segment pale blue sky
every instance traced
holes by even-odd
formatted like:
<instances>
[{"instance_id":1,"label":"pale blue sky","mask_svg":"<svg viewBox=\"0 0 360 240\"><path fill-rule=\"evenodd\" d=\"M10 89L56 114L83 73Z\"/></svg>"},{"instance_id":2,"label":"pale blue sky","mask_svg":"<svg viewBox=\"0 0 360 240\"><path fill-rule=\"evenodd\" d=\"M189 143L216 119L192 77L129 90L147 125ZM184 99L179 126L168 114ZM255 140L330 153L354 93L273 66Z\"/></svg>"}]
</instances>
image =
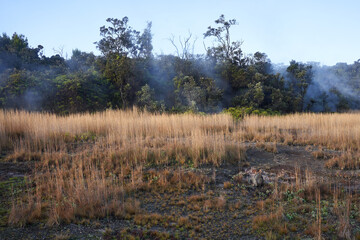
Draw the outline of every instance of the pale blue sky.
<instances>
[{"instance_id":1,"label":"pale blue sky","mask_svg":"<svg viewBox=\"0 0 360 240\"><path fill-rule=\"evenodd\" d=\"M232 40L244 40L243 47L244 53L253 53L257 51L265 52L274 63L287 63L292 59L305 62L310 61L317 61L323 64L333 65L337 62L346 62L351 63L360 58L360 1L354 0L291 0L251 0L227 0L217 1L213 0L151 1L129 0L125 1L121 0L114 1L106 0L99 1L69 0L58 1L54 0L0 0L0 33L4 32L11 36L15 32L23 34L27 37L31 46L35 47L39 44L43 45L47 56L54 54L53 48L58 49L62 47L71 57L71 50L77 48L83 51L98 53L93 42L100 40L99 28L106 23L106 18L111 17L116 18L129 17L129 25L135 29L141 31L145 28L147 21L152 21L154 53L174 53L174 49L168 40L171 35L186 36L190 30L198 39L196 43L196 53L203 53L203 34L209 25L215 26L214 21L223 13L227 19L236 18L240 25L232 27Z\"/></svg>"}]
</instances>

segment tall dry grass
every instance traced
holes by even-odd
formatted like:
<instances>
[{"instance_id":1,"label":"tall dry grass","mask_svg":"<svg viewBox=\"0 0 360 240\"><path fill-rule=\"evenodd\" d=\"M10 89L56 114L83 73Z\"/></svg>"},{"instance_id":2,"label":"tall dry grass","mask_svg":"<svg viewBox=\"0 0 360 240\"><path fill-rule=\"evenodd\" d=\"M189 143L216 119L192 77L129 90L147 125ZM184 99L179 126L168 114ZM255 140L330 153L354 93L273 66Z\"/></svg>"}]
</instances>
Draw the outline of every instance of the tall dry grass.
<instances>
[{"instance_id":1,"label":"tall dry grass","mask_svg":"<svg viewBox=\"0 0 360 240\"><path fill-rule=\"evenodd\" d=\"M140 112L135 109L131 111L109 111L93 114L79 114L63 117L42 113L32 113L21 111L0 111L0 151L11 151L15 153L30 152L34 153L39 152L76 151L82 147L86 148L94 146L115 152L131 151L134 158L146 158L149 151L156 155L160 152L169 150L174 151L188 151L195 164L201 161L218 162L226 147L226 141L231 139L231 130L236 127L230 116L223 114L205 116L193 115L170 115L164 114L158 115Z\"/></svg>"},{"instance_id":2,"label":"tall dry grass","mask_svg":"<svg viewBox=\"0 0 360 240\"><path fill-rule=\"evenodd\" d=\"M244 141L264 141L291 144L316 144L331 148L347 150L359 150L360 140L360 114L299 114L270 117L249 116L240 122L234 121L228 114L198 115L185 114L181 115L159 114L151 114L134 109L126 111L108 111L91 114L77 114L66 116L58 116L46 113L31 113L23 111L0 111L0 152L6 155L6 161L36 161L35 167L29 178L28 188L25 195L13 199L13 205L9 218L9 223L23 225L36 219L47 219L48 224L74 221L79 217L95 218L111 215L123 217L137 212L139 206L131 198L131 192L137 189L147 189L155 186L163 188L173 184L178 188L193 186L198 187L208 180L205 176L185 171L181 166L195 167L204 164L220 165L224 162L236 163L245 159L245 149L239 144ZM150 169L158 165L167 166L174 166L175 171L167 169L159 171Z\"/></svg>"},{"instance_id":3,"label":"tall dry grass","mask_svg":"<svg viewBox=\"0 0 360 240\"><path fill-rule=\"evenodd\" d=\"M264 141L271 142L275 141L290 144L302 144L300 145L310 144L319 145L333 149L348 150L346 149L359 150L360 146L360 113L335 113L329 114L301 113L282 116L273 116L269 117L259 116L247 116L241 124L241 129L243 133L243 139L253 141Z\"/></svg>"},{"instance_id":4,"label":"tall dry grass","mask_svg":"<svg viewBox=\"0 0 360 240\"><path fill-rule=\"evenodd\" d=\"M147 147L162 146L167 143L184 144L191 142L190 146L196 149L212 146L215 148L223 146L225 141L249 141L274 142L290 144L313 144L333 149L348 150L360 150L360 113L347 113L321 114L309 113L280 116L248 116L239 122L235 122L228 114L198 115L186 114L182 115L152 114L133 109L128 111L108 111L92 114L77 114L66 116L60 116L44 113L33 113L22 111L0 111L0 151L18 151L22 150L30 152L45 151L71 150L73 145L79 146L79 142L83 143L92 140L109 148L117 148L137 146L142 145Z\"/></svg>"},{"instance_id":5,"label":"tall dry grass","mask_svg":"<svg viewBox=\"0 0 360 240\"><path fill-rule=\"evenodd\" d=\"M9 218L9 224L23 225L38 219L46 219L48 224L57 224L61 222L71 222L80 217L96 218L112 215L123 217L137 211L136 207L129 208L126 204L133 190L174 185L178 188L195 186L199 187L206 181L206 177L186 171L175 166L197 166L201 164L209 164L218 165L225 161L241 161L245 155L243 148L232 141L232 131L236 128L236 124L229 115L223 114L205 116L195 115L148 114L134 109L127 111L109 111L93 114L77 114L63 117L44 113L32 113L21 111L0 111L0 150L7 154L6 161L27 161L31 160L36 162L26 194L13 200L13 205ZM174 166L175 171L168 170L155 172L146 170L159 165Z\"/></svg>"}]
</instances>

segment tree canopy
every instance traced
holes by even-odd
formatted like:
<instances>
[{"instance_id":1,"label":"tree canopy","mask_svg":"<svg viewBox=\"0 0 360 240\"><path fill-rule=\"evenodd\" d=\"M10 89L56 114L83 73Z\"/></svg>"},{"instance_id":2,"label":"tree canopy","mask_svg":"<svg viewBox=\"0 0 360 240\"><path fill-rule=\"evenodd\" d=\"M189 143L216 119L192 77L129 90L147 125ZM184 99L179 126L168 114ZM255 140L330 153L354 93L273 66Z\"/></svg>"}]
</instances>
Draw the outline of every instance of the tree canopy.
<instances>
[{"instance_id":1,"label":"tree canopy","mask_svg":"<svg viewBox=\"0 0 360 240\"><path fill-rule=\"evenodd\" d=\"M215 40L214 45L206 48L206 54L191 54L191 33L188 38L180 39L180 46L177 50L177 55L155 55L153 51L151 27L152 23L148 22L142 32L131 28L128 17L106 19L106 25L100 27L100 40L94 43L102 54L98 56L75 49L68 60L57 54L49 57L43 56L43 46L31 47L24 35L14 33L11 37L4 33L0 37L0 107L54 112L60 114L100 111L110 108L129 108L136 106L147 111L164 112L216 112L228 109L238 115L253 113L283 113L309 111L344 111L360 108L360 59L351 64L341 63L331 66L321 66L317 64L292 61L285 67L272 64L266 53L244 54L241 48L243 40L232 40L231 32L236 26L238 22L234 19L227 20L223 14L215 22L215 26L209 26L204 33L204 38L211 38ZM173 38L174 47L177 47Z\"/></svg>"}]
</instances>

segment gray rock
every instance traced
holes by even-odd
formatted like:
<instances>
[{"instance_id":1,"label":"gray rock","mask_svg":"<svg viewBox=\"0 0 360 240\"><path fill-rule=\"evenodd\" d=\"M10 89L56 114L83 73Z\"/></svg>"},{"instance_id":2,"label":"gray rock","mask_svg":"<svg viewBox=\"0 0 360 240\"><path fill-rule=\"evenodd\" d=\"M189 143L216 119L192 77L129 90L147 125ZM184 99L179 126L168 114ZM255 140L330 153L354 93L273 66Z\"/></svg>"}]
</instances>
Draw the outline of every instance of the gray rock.
<instances>
[{"instance_id":1,"label":"gray rock","mask_svg":"<svg viewBox=\"0 0 360 240\"><path fill-rule=\"evenodd\" d=\"M251 175L250 180L254 187L258 187L263 185L264 181L263 177L262 176L262 172L260 169L260 171L256 173Z\"/></svg>"}]
</instances>

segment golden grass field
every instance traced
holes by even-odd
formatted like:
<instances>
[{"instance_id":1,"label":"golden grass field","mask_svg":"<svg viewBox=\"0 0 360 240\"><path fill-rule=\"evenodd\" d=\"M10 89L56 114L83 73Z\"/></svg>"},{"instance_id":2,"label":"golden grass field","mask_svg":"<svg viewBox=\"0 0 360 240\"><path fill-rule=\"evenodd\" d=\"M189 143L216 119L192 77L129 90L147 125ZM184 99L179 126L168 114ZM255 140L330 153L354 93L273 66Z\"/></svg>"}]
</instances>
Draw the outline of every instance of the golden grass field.
<instances>
[{"instance_id":1,"label":"golden grass field","mask_svg":"<svg viewBox=\"0 0 360 240\"><path fill-rule=\"evenodd\" d=\"M139 192L165 193L197 191L197 198L187 202L200 202L198 211L234 211L239 208L236 202L232 204L221 194L217 196L217 190L209 190L216 170L227 164L239 169L252 166L252 161L246 156L249 143L257 143L257 147L276 154L278 146L312 146L314 161L320 161L329 170L357 172L360 167L360 113L341 113L323 114L307 113L278 116L247 116L242 120L235 120L229 115L224 113L207 115L183 114L151 114L134 109L126 111L114 110L91 114L90 113L59 116L51 114L20 111L0 111L0 151L3 163L32 163L32 170L26 174L21 193L14 193L8 198L10 209L5 217L7 226L16 227L41 222L49 226L81 221L78 219L100 219L108 217L131 220L136 224L147 223L153 219L157 222L175 221L180 229L192 221L189 217L172 218L144 213L141 206L145 204ZM296 179L286 187L271 184L265 188L270 188L273 193L269 198L254 201L254 208L263 212L265 208L272 214L260 215L247 208L252 219L252 234L269 239L288 235L295 236L303 234L315 237L328 236L335 233L345 238L359 236L354 224L350 224L347 214L352 210L356 212L358 188L351 193L354 205L342 211L336 204L341 201L343 209L351 195L336 193L331 184L328 189L310 182L309 169L302 169L294 165L294 175ZM294 192L302 190L306 194L302 198L307 199L307 188L311 188L313 199L316 203L313 207L316 215L316 204L320 204L322 198L329 197L333 211L334 222L339 222L345 226L329 226L330 223L322 223L319 216L301 230L290 230L292 217L284 212L288 208L282 202L282 195L290 190ZM235 179L224 182L224 190L231 191L244 185L241 179ZM209 238L203 231L189 228L189 232L194 231L192 237ZM264 225L279 221L279 226L266 233ZM202 167L212 169L213 173L201 172ZM360 217L358 210L354 216L358 225ZM171 238L173 230L163 236ZM328 151L337 151L332 156ZM184 201L178 194L179 202ZM209 191L216 192L213 197Z\"/></svg>"}]
</instances>

